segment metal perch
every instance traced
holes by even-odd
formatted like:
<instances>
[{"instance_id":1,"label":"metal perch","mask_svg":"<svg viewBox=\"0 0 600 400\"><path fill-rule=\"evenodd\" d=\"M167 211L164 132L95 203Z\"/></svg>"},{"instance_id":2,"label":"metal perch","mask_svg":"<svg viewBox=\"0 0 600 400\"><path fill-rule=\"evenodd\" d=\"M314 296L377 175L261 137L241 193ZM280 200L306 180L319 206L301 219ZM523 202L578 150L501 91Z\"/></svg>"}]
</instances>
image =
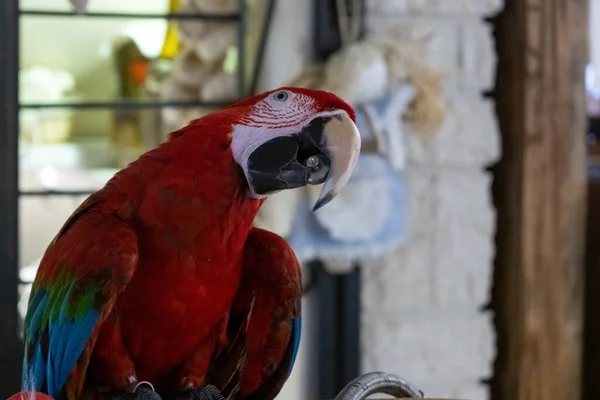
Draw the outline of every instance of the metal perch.
<instances>
[{"instance_id":1,"label":"metal perch","mask_svg":"<svg viewBox=\"0 0 600 400\"><path fill-rule=\"evenodd\" d=\"M398 376L390 373L382 372L373 372L360 376L352 381L336 396L334 400L363 400L374 394L385 394L393 396L397 398L424 398L423 392L417 389Z\"/></svg>"}]
</instances>

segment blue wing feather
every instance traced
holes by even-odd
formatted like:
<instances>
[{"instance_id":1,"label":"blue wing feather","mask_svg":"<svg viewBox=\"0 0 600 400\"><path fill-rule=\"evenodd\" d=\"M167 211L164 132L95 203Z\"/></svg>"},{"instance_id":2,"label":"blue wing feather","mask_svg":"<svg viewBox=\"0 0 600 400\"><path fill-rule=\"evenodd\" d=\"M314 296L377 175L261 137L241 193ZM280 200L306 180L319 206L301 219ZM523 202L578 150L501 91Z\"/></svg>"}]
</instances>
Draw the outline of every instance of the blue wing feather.
<instances>
[{"instance_id":1,"label":"blue wing feather","mask_svg":"<svg viewBox=\"0 0 600 400\"><path fill-rule=\"evenodd\" d=\"M53 398L58 397L58 393L56 393L56 389L57 383L54 378L54 362L53 358L54 354L53 349L49 345L47 358L46 363L46 382L47 384L46 393ZM52 329L49 329L50 333L50 337L52 337Z\"/></svg>"},{"instance_id":2,"label":"blue wing feather","mask_svg":"<svg viewBox=\"0 0 600 400\"><path fill-rule=\"evenodd\" d=\"M45 379L45 365L40 345L34 346L32 358L33 362L32 363L28 363L27 359L24 360L23 365L23 386L22 390L27 391L31 391L37 387L41 387Z\"/></svg>"},{"instance_id":3,"label":"blue wing feather","mask_svg":"<svg viewBox=\"0 0 600 400\"><path fill-rule=\"evenodd\" d=\"M46 393L51 397L58 398L71 372L75 366L101 314L100 309L90 308L83 318L69 317L67 313L67 309L72 287L72 282L69 288L61 288L59 296L60 308L57 314L48 318L47 322L44 321L45 310L49 306L49 293L42 287L32 294L26 321L26 349L23 369L22 390L34 390Z\"/></svg>"},{"instance_id":4,"label":"blue wing feather","mask_svg":"<svg viewBox=\"0 0 600 400\"><path fill-rule=\"evenodd\" d=\"M34 311L30 319L25 321L26 325L26 329L29 334L27 338L31 343L34 338L34 334L40 331L42 320L43 315L48 302L48 298L46 295L46 291L42 288L41 288L34 292L36 293L31 293L31 300L29 305L29 309ZM28 315L30 312L28 310Z\"/></svg>"},{"instance_id":5,"label":"blue wing feather","mask_svg":"<svg viewBox=\"0 0 600 400\"><path fill-rule=\"evenodd\" d=\"M67 395L71 398L77 397L79 393L65 393L65 387L102 315L109 312L114 299L130 279L137 264L137 235L122 219L110 216L111 208L103 208L101 213L92 213L106 198L106 193L101 190L92 195L80 205L65 223L50 245L40 264L37 276L33 286L24 325L25 356L23 363L22 390L36 390L57 399ZM86 249L94 248L94 232L100 232L104 235L103 246L121 250L116 252L106 252L100 261ZM110 271L114 268L121 268L117 286L111 287L108 283L115 283ZM84 375L86 366L80 371Z\"/></svg>"},{"instance_id":6,"label":"blue wing feather","mask_svg":"<svg viewBox=\"0 0 600 400\"><path fill-rule=\"evenodd\" d=\"M86 343L92 332L100 316L100 310L96 309L92 309L85 317L82 321L75 323L70 322L65 325L67 325L66 329L70 338L65 345L65 351L60 370L60 380L64 385L71 371L77 362L84 348Z\"/></svg>"},{"instance_id":7,"label":"blue wing feather","mask_svg":"<svg viewBox=\"0 0 600 400\"><path fill-rule=\"evenodd\" d=\"M292 340L292 352L288 372L288 378L291 373L293 369L299 349L301 334L301 317L296 315L293 319L292 323L293 325L291 342Z\"/></svg>"}]
</instances>

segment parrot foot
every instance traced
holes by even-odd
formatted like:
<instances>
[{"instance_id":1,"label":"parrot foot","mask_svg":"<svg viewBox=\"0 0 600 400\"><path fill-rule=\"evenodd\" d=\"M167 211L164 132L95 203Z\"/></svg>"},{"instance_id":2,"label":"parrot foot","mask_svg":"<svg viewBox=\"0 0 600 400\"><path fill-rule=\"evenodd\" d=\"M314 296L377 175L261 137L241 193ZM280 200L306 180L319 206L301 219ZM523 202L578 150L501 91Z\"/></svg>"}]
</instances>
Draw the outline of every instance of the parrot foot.
<instances>
[{"instance_id":1,"label":"parrot foot","mask_svg":"<svg viewBox=\"0 0 600 400\"><path fill-rule=\"evenodd\" d=\"M226 400L222 393L217 387L213 385L208 384L199 388L191 389L186 392L188 399L195 400Z\"/></svg>"},{"instance_id":2,"label":"parrot foot","mask_svg":"<svg viewBox=\"0 0 600 400\"><path fill-rule=\"evenodd\" d=\"M148 382L142 381L136 383L133 388L130 392L110 393L105 393L101 396L101 400L162 400L161 396L155 391L153 386Z\"/></svg>"}]
</instances>

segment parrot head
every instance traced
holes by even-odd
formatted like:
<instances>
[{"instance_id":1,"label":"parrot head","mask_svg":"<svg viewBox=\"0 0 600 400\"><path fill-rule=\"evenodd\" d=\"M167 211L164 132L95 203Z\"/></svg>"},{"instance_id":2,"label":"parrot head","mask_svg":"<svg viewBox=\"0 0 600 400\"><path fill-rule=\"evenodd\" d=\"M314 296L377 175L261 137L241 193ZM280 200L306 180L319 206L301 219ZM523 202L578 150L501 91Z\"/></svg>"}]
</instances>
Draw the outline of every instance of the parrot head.
<instances>
[{"instance_id":1,"label":"parrot head","mask_svg":"<svg viewBox=\"0 0 600 400\"><path fill-rule=\"evenodd\" d=\"M351 106L335 95L325 91L283 87L252 97L227 107L242 116L233 124L231 136L231 149L235 161L241 168L247 181L251 198L262 198L279 191L310 185L323 184L319 197L313 208L313 212L331 201L347 183L354 169L360 152L361 140L359 132L355 124L355 113Z\"/></svg>"}]
</instances>

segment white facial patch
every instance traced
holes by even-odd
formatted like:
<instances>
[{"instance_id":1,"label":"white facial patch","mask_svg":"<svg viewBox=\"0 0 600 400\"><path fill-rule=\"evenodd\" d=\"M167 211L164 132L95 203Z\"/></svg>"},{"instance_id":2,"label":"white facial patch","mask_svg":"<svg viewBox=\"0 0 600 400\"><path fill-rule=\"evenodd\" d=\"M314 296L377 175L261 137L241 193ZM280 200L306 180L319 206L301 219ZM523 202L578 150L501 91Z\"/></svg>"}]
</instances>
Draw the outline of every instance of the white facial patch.
<instances>
[{"instance_id":1,"label":"white facial patch","mask_svg":"<svg viewBox=\"0 0 600 400\"><path fill-rule=\"evenodd\" d=\"M236 125L232 133L232 138L231 147L234 159L242 169L249 183L248 164L248 160L251 154L261 145L276 137L289 136L296 134L301 131L303 125L299 124L296 126L283 129L265 128L261 128L252 126L240 125ZM267 195L257 195L250 187L250 195L255 198L263 198Z\"/></svg>"}]
</instances>

